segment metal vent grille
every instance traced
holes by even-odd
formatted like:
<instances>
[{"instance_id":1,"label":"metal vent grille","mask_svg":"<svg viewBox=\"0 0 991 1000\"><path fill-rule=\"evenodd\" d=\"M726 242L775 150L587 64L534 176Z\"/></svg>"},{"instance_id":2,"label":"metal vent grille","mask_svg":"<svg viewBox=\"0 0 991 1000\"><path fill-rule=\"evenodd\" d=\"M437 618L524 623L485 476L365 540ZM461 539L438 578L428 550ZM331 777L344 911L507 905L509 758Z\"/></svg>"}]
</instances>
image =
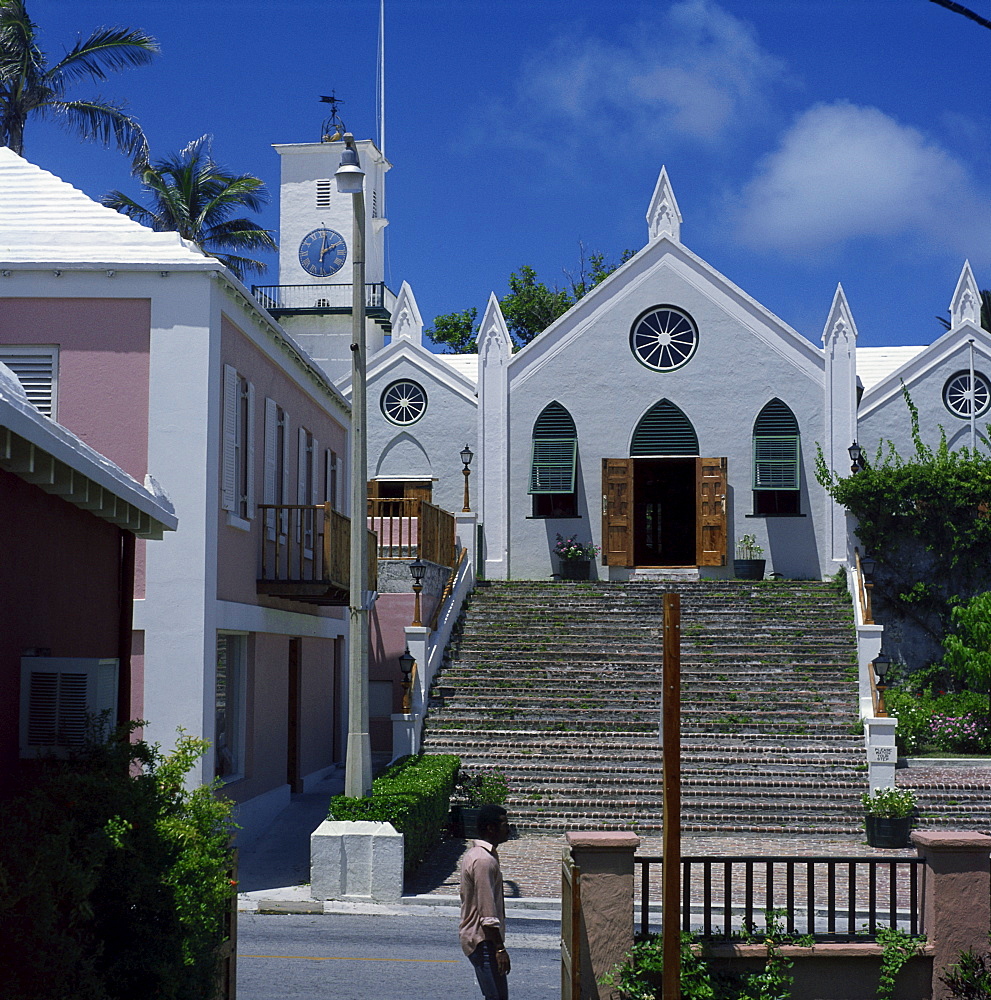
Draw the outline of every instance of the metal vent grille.
<instances>
[{"instance_id":1,"label":"metal vent grille","mask_svg":"<svg viewBox=\"0 0 991 1000\"><path fill-rule=\"evenodd\" d=\"M84 673L63 673L44 671L32 671L30 679L30 704L27 740L29 746L48 746L69 747L82 745L87 730L87 693L88 675Z\"/></svg>"},{"instance_id":2,"label":"metal vent grille","mask_svg":"<svg viewBox=\"0 0 991 1000\"><path fill-rule=\"evenodd\" d=\"M55 372L55 354L51 350L37 353L0 351L0 361L12 370L20 382L29 400L40 412L49 417L53 417Z\"/></svg>"},{"instance_id":3,"label":"metal vent grille","mask_svg":"<svg viewBox=\"0 0 991 1000\"><path fill-rule=\"evenodd\" d=\"M689 419L676 405L665 399L654 405L641 419L634 433L631 448L631 457L663 456L699 456L699 447L696 433Z\"/></svg>"},{"instance_id":4,"label":"metal vent grille","mask_svg":"<svg viewBox=\"0 0 991 1000\"><path fill-rule=\"evenodd\" d=\"M332 197L332 181L329 179L316 180L316 206L318 209L331 207Z\"/></svg>"}]
</instances>

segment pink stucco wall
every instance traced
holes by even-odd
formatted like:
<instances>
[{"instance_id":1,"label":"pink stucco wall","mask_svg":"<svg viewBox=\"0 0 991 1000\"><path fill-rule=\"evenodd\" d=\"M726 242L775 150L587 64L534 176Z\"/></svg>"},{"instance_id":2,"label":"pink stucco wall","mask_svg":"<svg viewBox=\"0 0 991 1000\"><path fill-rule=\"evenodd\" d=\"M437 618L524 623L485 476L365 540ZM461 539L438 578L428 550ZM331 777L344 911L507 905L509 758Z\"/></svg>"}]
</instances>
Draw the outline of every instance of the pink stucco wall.
<instances>
[{"instance_id":1,"label":"pink stucco wall","mask_svg":"<svg viewBox=\"0 0 991 1000\"><path fill-rule=\"evenodd\" d=\"M0 722L0 795L14 786L19 765L18 738L21 657L26 648L49 648L52 656L99 658L119 656L119 577L120 529L0 469L0 508L3 512L3 558L0 562Z\"/></svg>"},{"instance_id":2,"label":"pink stucco wall","mask_svg":"<svg viewBox=\"0 0 991 1000\"><path fill-rule=\"evenodd\" d=\"M112 460L141 483L147 471L150 325L150 301L146 299L74 298L5 298L0 301L0 345L57 345L59 349L58 369L57 420L99 452ZM135 596L144 597L145 543L139 539L135 556Z\"/></svg>"},{"instance_id":3,"label":"pink stucco wall","mask_svg":"<svg viewBox=\"0 0 991 1000\"><path fill-rule=\"evenodd\" d=\"M298 430L303 426L316 437L321 456L328 447L344 458L347 440L343 417L335 419L254 345L226 314L222 321L221 346L222 364L231 365L254 386L254 491L256 503L262 503L264 494L264 415L266 398L271 398L288 413L289 503L296 503L298 476ZM260 566L262 519L256 516L248 531L228 525L227 511L219 511L217 597L223 600L260 604L330 617L343 617L343 611L338 608L320 609L316 606L261 597L256 594L255 584ZM217 425L218 443L222 451L222 415L218 413ZM218 406L223 406L223 392L218 391ZM222 365L216 377L223 380ZM327 399L327 410L334 405ZM342 493L345 487L342 481L339 487Z\"/></svg>"},{"instance_id":4,"label":"pink stucco wall","mask_svg":"<svg viewBox=\"0 0 991 1000\"><path fill-rule=\"evenodd\" d=\"M59 345L57 420L95 449L108 457L140 482L147 471L149 377L150 301L146 299L68 299L6 298L0 301L0 344Z\"/></svg>"}]
</instances>

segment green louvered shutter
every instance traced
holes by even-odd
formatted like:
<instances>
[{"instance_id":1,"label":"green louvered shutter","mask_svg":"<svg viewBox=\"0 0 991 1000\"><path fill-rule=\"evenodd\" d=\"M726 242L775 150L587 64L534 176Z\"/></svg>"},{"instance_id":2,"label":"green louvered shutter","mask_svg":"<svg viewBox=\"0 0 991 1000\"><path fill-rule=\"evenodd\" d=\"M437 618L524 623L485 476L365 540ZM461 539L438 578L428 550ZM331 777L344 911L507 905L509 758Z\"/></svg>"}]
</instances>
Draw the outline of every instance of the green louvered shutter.
<instances>
[{"instance_id":1,"label":"green louvered shutter","mask_svg":"<svg viewBox=\"0 0 991 1000\"><path fill-rule=\"evenodd\" d=\"M796 490L800 489L799 456L799 436L794 435L774 437L766 436L753 438L753 464L754 470L753 489L758 490Z\"/></svg>"},{"instance_id":2,"label":"green louvered shutter","mask_svg":"<svg viewBox=\"0 0 991 1000\"><path fill-rule=\"evenodd\" d=\"M574 492L577 443L575 438L563 438L559 439L544 438L533 440L533 445L531 466L530 494L558 494Z\"/></svg>"},{"instance_id":3,"label":"green louvered shutter","mask_svg":"<svg viewBox=\"0 0 991 1000\"><path fill-rule=\"evenodd\" d=\"M798 490L800 486L800 440L798 423L791 409L779 399L773 399L763 408L754 424L753 449L753 490Z\"/></svg>"},{"instance_id":4,"label":"green louvered shutter","mask_svg":"<svg viewBox=\"0 0 991 1000\"><path fill-rule=\"evenodd\" d=\"M680 455L695 456L699 455L699 446L697 436L690 420L676 405L665 399L653 406L641 419L634 433L631 448L631 457L668 456Z\"/></svg>"},{"instance_id":5,"label":"green louvered shutter","mask_svg":"<svg viewBox=\"0 0 991 1000\"><path fill-rule=\"evenodd\" d=\"M544 408L534 424L529 494L559 494L575 492L577 441L577 434L574 422L568 410L560 403L553 401Z\"/></svg>"}]
</instances>

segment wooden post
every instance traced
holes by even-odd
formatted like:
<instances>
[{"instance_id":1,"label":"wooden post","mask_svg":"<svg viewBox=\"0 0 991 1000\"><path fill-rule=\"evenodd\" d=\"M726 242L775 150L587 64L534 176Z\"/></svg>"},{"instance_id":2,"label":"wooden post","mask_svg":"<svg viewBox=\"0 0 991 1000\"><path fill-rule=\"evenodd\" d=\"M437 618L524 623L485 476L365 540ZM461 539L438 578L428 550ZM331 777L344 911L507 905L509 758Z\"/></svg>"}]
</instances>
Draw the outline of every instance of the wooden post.
<instances>
[{"instance_id":1,"label":"wooden post","mask_svg":"<svg viewBox=\"0 0 991 1000\"><path fill-rule=\"evenodd\" d=\"M662 871L662 953L663 957L662 1000L680 1000L680 864L681 858L680 825L681 821L680 782L680 594L667 592L663 598L662 752L663 758Z\"/></svg>"}]
</instances>

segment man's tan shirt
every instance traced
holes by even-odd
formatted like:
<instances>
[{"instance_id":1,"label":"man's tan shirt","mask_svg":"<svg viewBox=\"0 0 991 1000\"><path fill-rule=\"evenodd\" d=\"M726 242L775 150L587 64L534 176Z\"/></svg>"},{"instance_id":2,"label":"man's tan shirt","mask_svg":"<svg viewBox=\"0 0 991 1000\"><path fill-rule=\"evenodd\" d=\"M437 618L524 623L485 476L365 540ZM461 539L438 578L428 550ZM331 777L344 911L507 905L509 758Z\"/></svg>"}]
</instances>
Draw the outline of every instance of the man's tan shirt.
<instances>
[{"instance_id":1,"label":"man's tan shirt","mask_svg":"<svg viewBox=\"0 0 991 1000\"><path fill-rule=\"evenodd\" d=\"M483 840L475 840L473 847L468 850L462 860L460 889L461 901L461 919L459 933L462 948L466 956L470 956L485 938L484 927L497 927L505 941L505 910L503 884L496 847Z\"/></svg>"}]
</instances>

